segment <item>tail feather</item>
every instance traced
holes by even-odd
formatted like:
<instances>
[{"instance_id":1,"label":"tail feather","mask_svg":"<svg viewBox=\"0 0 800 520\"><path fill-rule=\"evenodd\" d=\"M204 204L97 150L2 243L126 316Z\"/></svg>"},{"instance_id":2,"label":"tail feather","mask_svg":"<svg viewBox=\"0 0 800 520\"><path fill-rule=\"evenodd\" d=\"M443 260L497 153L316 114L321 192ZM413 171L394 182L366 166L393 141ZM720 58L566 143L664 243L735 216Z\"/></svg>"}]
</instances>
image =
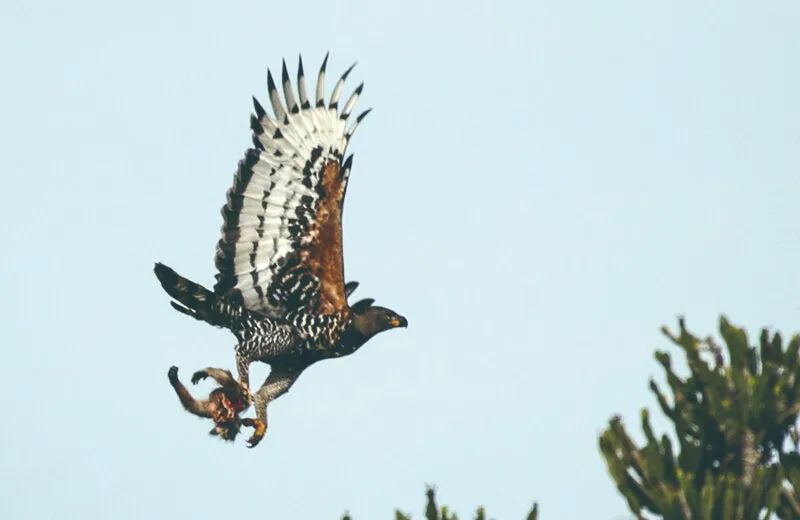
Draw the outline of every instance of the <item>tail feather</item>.
<instances>
[{"instance_id":1,"label":"tail feather","mask_svg":"<svg viewBox=\"0 0 800 520\"><path fill-rule=\"evenodd\" d=\"M178 302L170 302L176 310L200 320L219 326L223 325L221 317L217 311L217 296L212 292L202 286L179 275L165 264L155 263L154 271L159 281L166 292Z\"/></svg>"},{"instance_id":2,"label":"tail feather","mask_svg":"<svg viewBox=\"0 0 800 520\"><path fill-rule=\"evenodd\" d=\"M195 311L192 310L174 301L170 301L170 305L177 311L199 320L202 320Z\"/></svg>"}]
</instances>

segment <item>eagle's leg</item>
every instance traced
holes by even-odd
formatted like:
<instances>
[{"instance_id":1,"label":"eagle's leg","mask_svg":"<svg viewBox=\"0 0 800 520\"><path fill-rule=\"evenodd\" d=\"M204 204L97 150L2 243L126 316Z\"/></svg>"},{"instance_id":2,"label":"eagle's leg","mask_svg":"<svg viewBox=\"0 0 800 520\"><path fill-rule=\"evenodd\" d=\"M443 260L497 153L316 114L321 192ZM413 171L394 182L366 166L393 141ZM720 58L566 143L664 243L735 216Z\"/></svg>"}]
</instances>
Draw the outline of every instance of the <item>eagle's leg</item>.
<instances>
[{"instance_id":1,"label":"eagle's leg","mask_svg":"<svg viewBox=\"0 0 800 520\"><path fill-rule=\"evenodd\" d=\"M272 327L270 336L264 336L247 339L236 345L236 370L239 374L239 383L243 388L252 401L253 396L250 392L250 363L257 361L263 361L269 364L269 360L291 353L295 346L294 338L290 335L276 336L279 332L274 325L269 325Z\"/></svg>"},{"instance_id":2,"label":"eagle's leg","mask_svg":"<svg viewBox=\"0 0 800 520\"><path fill-rule=\"evenodd\" d=\"M239 383L250 397L252 402L252 395L250 391L249 374L249 367L252 361L248 356L237 347L235 356Z\"/></svg>"},{"instance_id":3,"label":"eagle's leg","mask_svg":"<svg viewBox=\"0 0 800 520\"><path fill-rule=\"evenodd\" d=\"M290 370L273 367L269 375L262 386L255 395L254 399L257 419L249 419L246 425L254 427L255 431L248 441L248 446L252 448L256 446L264 437L267 427L267 405L271 402L287 392L300 374L298 370Z\"/></svg>"},{"instance_id":4,"label":"eagle's leg","mask_svg":"<svg viewBox=\"0 0 800 520\"><path fill-rule=\"evenodd\" d=\"M208 401L198 400L192 396L178 378L178 368L174 366L169 369L168 376L170 382L179 398L181 403L186 410L195 415L202 417L209 418L212 416L208 408Z\"/></svg>"}]
</instances>

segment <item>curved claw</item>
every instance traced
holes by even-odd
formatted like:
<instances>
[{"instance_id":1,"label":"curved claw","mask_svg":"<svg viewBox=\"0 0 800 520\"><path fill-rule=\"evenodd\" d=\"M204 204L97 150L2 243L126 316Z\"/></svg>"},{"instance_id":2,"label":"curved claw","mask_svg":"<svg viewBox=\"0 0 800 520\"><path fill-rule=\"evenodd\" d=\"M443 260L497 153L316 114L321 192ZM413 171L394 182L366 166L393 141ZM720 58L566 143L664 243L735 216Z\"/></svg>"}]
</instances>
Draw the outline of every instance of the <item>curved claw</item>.
<instances>
[{"instance_id":1,"label":"curved claw","mask_svg":"<svg viewBox=\"0 0 800 520\"><path fill-rule=\"evenodd\" d=\"M196 385L199 381L204 380L210 375L204 370L199 370L194 373L191 378L191 382Z\"/></svg>"},{"instance_id":2,"label":"curved claw","mask_svg":"<svg viewBox=\"0 0 800 520\"><path fill-rule=\"evenodd\" d=\"M247 447L252 449L253 448L257 446L263 438L263 436L258 436L254 433L247 441L246 443Z\"/></svg>"},{"instance_id":3,"label":"curved claw","mask_svg":"<svg viewBox=\"0 0 800 520\"><path fill-rule=\"evenodd\" d=\"M251 437L247 441L247 448L253 448L259 444L265 435L266 429L266 424L262 421L258 419L243 419L242 424L246 426L250 426L254 428L254 432Z\"/></svg>"}]
</instances>

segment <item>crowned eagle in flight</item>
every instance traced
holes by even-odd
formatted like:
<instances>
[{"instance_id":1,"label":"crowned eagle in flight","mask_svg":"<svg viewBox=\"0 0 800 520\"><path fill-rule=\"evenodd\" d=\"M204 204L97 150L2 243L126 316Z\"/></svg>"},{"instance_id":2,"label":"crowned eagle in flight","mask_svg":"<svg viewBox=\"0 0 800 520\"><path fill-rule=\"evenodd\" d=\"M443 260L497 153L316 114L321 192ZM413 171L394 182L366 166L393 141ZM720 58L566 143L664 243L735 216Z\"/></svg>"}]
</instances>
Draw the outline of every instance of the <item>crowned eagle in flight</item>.
<instances>
[{"instance_id":1,"label":"crowned eagle in flight","mask_svg":"<svg viewBox=\"0 0 800 520\"><path fill-rule=\"evenodd\" d=\"M215 262L218 272L213 292L183 277L159 262L154 271L176 310L216 326L229 329L237 339L235 351L239 382L249 389L249 364L259 360L271 366L270 374L254 396L257 427L249 445L258 444L267 428L267 404L288 391L304 369L319 361L351 354L377 333L407 325L406 319L392 310L374 305L368 298L349 306L347 299L357 283L344 283L342 236L342 209L353 157L344 155L351 136L369 109L350 122L350 115L362 90L361 84L340 108L342 89L352 66L338 79L328 102L324 97L327 54L319 71L314 100L309 98L301 59L298 66L296 96L284 60L282 72L284 103L268 70L268 93L274 115L269 115L254 97L255 114L251 116L254 145L240 162L222 212L222 236L217 245Z\"/></svg>"}]
</instances>

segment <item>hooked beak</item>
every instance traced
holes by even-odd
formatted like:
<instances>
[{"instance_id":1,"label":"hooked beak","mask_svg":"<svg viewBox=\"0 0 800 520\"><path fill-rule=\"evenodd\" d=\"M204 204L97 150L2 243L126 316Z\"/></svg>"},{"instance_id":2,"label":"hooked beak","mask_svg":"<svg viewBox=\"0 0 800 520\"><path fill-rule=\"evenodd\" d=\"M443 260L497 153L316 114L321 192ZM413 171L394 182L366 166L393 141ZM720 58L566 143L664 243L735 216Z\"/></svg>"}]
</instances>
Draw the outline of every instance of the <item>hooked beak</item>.
<instances>
[{"instance_id":1,"label":"hooked beak","mask_svg":"<svg viewBox=\"0 0 800 520\"><path fill-rule=\"evenodd\" d=\"M390 325L395 328L402 327L404 328L408 326L408 324L407 319L401 316L397 316L399 317L393 319L390 321Z\"/></svg>"}]
</instances>

